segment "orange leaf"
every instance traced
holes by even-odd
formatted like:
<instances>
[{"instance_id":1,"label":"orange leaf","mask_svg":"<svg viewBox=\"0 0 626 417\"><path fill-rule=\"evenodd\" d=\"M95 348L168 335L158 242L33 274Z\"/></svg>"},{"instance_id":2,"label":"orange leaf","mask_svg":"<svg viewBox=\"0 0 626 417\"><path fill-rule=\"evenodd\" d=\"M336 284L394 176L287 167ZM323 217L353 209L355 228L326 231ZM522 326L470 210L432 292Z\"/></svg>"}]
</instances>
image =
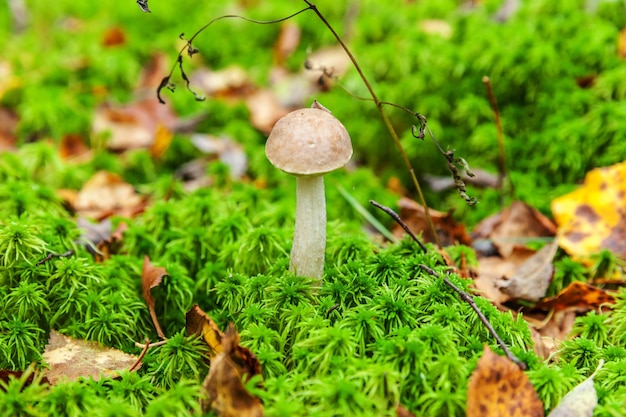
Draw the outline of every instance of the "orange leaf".
<instances>
[{"instance_id":1,"label":"orange leaf","mask_svg":"<svg viewBox=\"0 0 626 417\"><path fill-rule=\"evenodd\" d=\"M583 282L577 282L572 283L558 294L556 296L546 299L534 306L534 310L549 310L553 309L558 311L568 308L574 308L578 311L583 312L598 308L603 305L609 304L613 304L615 300L613 295L604 290Z\"/></svg>"},{"instance_id":2,"label":"orange leaf","mask_svg":"<svg viewBox=\"0 0 626 417\"><path fill-rule=\"evenodd\" d=\"M152 320L158 335L162 339L166 339L157 318L155 310L155 301L151 293L151 289L157 286L161 283L164 276L168 275L166 269L161 267L155 267L150 261L149 257L146 255L144 258L142 274L142 286L144 298L149 309Z\"/></svg>"},{"instance_id":3,"label":"orange leaf","mask_svg":"<svg viewBox=\"0 0 626 417\"><path fill-rule=\"evenodd\" d=\"M623 28L620 32L618 39L618 53L619 57L624 58L626 58L626 28Z\"/></svg>"},{"instance_id":4,"label":"orange leaf","mask_svg":"<svg viewBox=\"0 0 626 417\"><path fill-rule=\"evenodd\" d=\"M626 207L626 161L609 167L595 169L586 174L583 186L568 194L552 200L552 212L558 225L559 243L570 255L581 256L588 256L598 252L602 249L608 249L619 257L626 258Z\"/></svg>"},{"instance_id":5,"label":"orange leaf","mask_svg":"<svg viewBox=\"0 0 626 417\"><path fill-rule=\"evenodd\" d=\"M469 381L467 397L467 417L497 417L501 416L514 417L535 417L544 416L543 404L539 399L535 390L525 373L515 364L508 359L497 355L485 346L483 355Z\"/></svg>"}]
</instances>

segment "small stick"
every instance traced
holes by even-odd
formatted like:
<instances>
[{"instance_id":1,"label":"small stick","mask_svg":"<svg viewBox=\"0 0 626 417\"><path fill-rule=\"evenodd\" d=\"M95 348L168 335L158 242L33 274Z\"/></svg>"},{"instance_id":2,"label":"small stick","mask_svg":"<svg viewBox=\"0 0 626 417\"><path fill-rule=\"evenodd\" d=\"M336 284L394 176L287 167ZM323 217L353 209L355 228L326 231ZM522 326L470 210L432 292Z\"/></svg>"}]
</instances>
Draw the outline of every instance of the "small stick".
<instances>
[{"instance_id":1,"label":"small stick","mask_svg":"<svg viewBox=\"0 0 626 417\"><path fill-rule=\"evenodd\" d=\"M391 208L384 206L374 200L370 200L369 203L378 208L386 213L396 221L405 231L420 247L424 252L428 251L424 245L410 229L401 219L398 214L394 212Z\"/></svg>"},{"instance_id":2,"label":"small stick","mask_svg":"<svg viewBox=\"0 0 626 417\"><path fill-rule=\"evenodd\" d=\"M492 335L504 351L507 358L518 365L523 370L527 369L526 364L517 358L509 349L503 340L499 336L493 327L477 305L472 297L453 284L448 278L443 277L444 283L454 290L463 300L467 302L476 313ZM423 264L419 264L420 268L432 276L439 278L440 276L437 272Z\"/></svg>"},{"instance_id":3,"label":"small stick","mask_svg":"<svg viewBox=\"0 0 626 417\"><path fill-rule=\"evenodd\" d=\"M44 258L37 262L35 265L38 266L45 263L46 262L51 260L56 257L60 258L63 257L68 257L73 255L74 251L72 250L68 250L67 252L59 254L55 253L50 253Z\"/></svg>"},{"instance_id":4,"label":"small stick","mask_svg":"<svg viewBox=\"0 0 626 417\"><path fill-rule=\"evenodd\" d=\"M503 340L499 336L493 327L477 305L472 297L453 284L448 278L444 277L444 283L454 290L460 296L462 300L466 301L476 313L504 351L508 359L517 364L520 368L524 370L527 368L525 363L518 359L508 348ZM386 212L388 214L398 223L425 252L428 252L427 248L423 245L421 243L414 234L409 232L408 226L402 221L399 216L390 209L385 210L384 206L371 200L370 203ZM419 264L420 268L432 276L439 278L439 274L437 272L423 264Z\"/></svg>"},{"instance_id":5,"label":"small stick","mask_svg":"<svg viewBox=\"0 0 626 417\"><path fill-rule=\"evenodd\" d=\"M167 343L167 338L166 340L162 340L158 342L152 343L148 345L148 348L151 348L161 346ZM144 346L144 344L138 342L134 342L135 346L141 348L145 347Z\"/></svg>"},{"instance_id":6,"label":"small stick","mask_svg":"<svg viewBox=\"0 0 626 417\"><path fill-rule=\"evenodd\" d=\"M150 341L147 337L146 339L145 346L144 346L142 351L136 362L131 367L128 372L132 372L139 369L142 360L145 356L150 346Z\"/></svg>"}]
</instances>

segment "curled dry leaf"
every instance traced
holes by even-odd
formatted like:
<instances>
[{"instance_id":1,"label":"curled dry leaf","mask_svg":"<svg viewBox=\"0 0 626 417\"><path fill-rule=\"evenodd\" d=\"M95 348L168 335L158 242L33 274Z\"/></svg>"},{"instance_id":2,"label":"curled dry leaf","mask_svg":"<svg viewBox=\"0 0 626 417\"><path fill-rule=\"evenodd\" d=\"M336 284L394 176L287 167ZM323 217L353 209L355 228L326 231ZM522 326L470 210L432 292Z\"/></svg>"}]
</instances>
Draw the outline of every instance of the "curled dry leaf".
<instances>
[{"instance_id":1,"label":"curled dry leaf","mask_svg":"<svg viewBox=\"0 0 626 417\"><path fill-rule=\"evenodd\" d=\"M136 365L138 358L115 349L104 347L98 343L75 339L51 330L49 342L42 356L49 367L45 375L52 385L62 380L73 381L81 377L90 377L97 381L103 377L116 377L120 371L127 370Z\"/></svg>"},{"instance_id":2,"label":"curled dry leaf","mask_svg":"<svg viewBox=\"0 0 626 417\"><path fill-rule=\"evenodd\" d=\"M516 269L512 276L502 280L498 284L501 291L512 299L521 299L529 301L538 301L544 297L552 279L554 272L554 267L552 262L558 248L558 240L547 244L540 250L533 254Z\"/></svg>"},{"instance_id":3,"label":"curled dry leaf","mask_svg":"<svg viewBox=\"0 0 626 417\"><path fill-rule=\"evenodd\" d=\"M255 355L248 349L239 345L239 337L232 323L224 334L220 330L212 319L196 305L186 315L188 334L200 334L212 350L209 373L202 384L208 398L202 405L203 411L213 410L219 417L259 417L263 415L262 405L259 399L253 396L246 390L243 379L245 374L245 382L249 381L253 376L261 374L261 366Z\"/></svg>"},{"instance_id":4,"label":"curled dry leaf","mask_svg":"<svg viewBox=\"0 0 626 417\"><path fill-rule=\"evenodd\" d=\"M188 336L194 334L202 337L210 348L211 352L210 356L214 357L223 351L222 342L224 335L214 321L196 304L186 313L186 328Z\"/></svg>"},{"instance_id":5,"label":"curled dry leaf","mask_svg":"<svg viewBox=\"0 0 626 417\"><path fill-rule=\"evenodd\" d=\"M151 293L152 288L156 287L161 283L164 276L168 275L166 269L161 267L155 267L150 261L149 257L146 255L144 258L142 274L142 286L144 298L148 307L152 320L158 335L162 339L166 339L157 318L155 308L155 301Z\"/></svg>"},{"instance_id":6,"label":"curled dry leaf","mask_svg":"<svg viewBox=\"0 0 626 417\"><path fill-rule=\"evenodd\" d=\"M561 247L571 255L585 257L596 253L603 249L607 249L626 260L626 161L609 167L593 169L585 177L584 184L576 190L552 201L552 210L558 226L558 232Z\"/></svg>"},{"instance_id":7,"label":"curled dry leaf","mask_svg":"<svg viewBox=\"0 0 626 417\"><path fill-rule=\"evenodd\" d=\"M124 217L131 217L142 212L145 208L147 204L147 200L135 192L133 186L125 182L121 177L116 174L104 171L99 171L91 178L86 182L81 190L77 192L72 190L59 190L58 194L69 203L72 208L81 216L99 220L104 219L113 215L118 215Z\"/></svg>"},{"instance_id":8,"label":"curled dry leaf","mask_svg":"<svg viewBox=\"0 0 626 417\"><path fill-rule=\"evenodd\" d=\"M525 373L515 364L505 357L500 356L491 351L486 345L483 354L469 381L467 397L467 417L540 417L544 416L543 404L539 399L535 390Z\"/></svg>"},{"instance_id":9,"label":"curled dry leaf","mask_svg":"<svg viewBox=\"0 0 626 417\"><path fill-rule=\"evenodd\" d=\"M588 378L569 392L561 401L558 406L551 411L548 417L592 417L595 409L598 403L598 398L593 379L603 365L602 360L595 372Z\"/></svg>"},{"instance_id":10,"label":"curled dry leaf","mask_svg":"<svg viewBox=\"0 0 626 417\"><path fill-rule=\"evenodd\" d=\"M577 281L572 283L558 294L556 296L543 300L534 306L533 310L554 310L558 311L567 309L573 311L584 312L597 309L604 305L612 305L615 301L614 296L609 292L584 282Z\"/></svg>"}]
</instances>

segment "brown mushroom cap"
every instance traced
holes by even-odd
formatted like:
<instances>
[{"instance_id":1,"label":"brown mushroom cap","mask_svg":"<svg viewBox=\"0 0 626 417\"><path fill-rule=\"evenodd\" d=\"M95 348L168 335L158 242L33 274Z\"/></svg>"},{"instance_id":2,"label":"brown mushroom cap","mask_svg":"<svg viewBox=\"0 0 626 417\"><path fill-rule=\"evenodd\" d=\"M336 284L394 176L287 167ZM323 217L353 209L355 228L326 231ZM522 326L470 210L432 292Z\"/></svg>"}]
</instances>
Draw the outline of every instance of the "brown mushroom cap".
<instances>
[{"instance_id":1,"label":"brown mushroom cap","mask_svg":"<svg viewBox=\"0 0 626 417\"><path fill-rule=\"evenodd\" d=\"M304 108L289 113L278 121L273 128L267 140L265 150L268 160L276 167L292 175L303 176L322 175L342 167L350 160L353 151L349 135L344 126L334 117L329 112L315 108Z\"/></svg>"}]
</instances>

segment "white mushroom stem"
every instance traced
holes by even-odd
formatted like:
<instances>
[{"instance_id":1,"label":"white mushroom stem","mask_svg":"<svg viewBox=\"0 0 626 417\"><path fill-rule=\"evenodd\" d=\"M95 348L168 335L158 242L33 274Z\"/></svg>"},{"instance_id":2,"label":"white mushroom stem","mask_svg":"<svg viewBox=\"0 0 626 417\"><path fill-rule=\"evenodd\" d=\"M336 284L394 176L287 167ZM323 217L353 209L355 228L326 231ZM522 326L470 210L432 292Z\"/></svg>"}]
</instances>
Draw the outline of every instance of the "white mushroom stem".
<instances>
[{"instance_id":1,"label":"white mushroom stem","mask_svg":"<svg viewBox=\"0 0 626 417\"><path fill-rule=\"evenodd\" d=\"M296 217L293 244L290 259L290 271L297 275L318 279L320 286L323 274L326 237L326 211L323 176L300 176L296 178Z\"/></svg>"}]
</instances>

